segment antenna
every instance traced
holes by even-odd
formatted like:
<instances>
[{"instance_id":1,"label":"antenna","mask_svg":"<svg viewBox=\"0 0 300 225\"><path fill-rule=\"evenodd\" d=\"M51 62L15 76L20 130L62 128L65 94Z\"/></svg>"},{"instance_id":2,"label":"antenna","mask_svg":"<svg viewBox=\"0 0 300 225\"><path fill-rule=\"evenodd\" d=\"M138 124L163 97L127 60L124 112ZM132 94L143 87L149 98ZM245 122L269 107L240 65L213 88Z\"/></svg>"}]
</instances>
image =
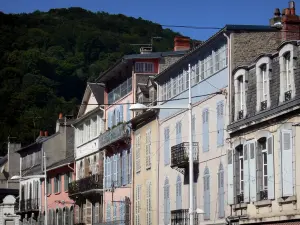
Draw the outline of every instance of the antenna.
<instances>
[{"instance_id":1,"label":"antenna","mask_svg":"<svg viewBox=\"0 0 300 225\"><path fill-rule=\"evenodd\" d=\"M143 54L147 53L148 52L152 52L153 48L153 44L154 40L162 39L162 37L156 36L155 37L151 37L151 39L150 44L129 44L132 46L141 46L140 49L140 53Z\"/></svg>"}]
</instances>

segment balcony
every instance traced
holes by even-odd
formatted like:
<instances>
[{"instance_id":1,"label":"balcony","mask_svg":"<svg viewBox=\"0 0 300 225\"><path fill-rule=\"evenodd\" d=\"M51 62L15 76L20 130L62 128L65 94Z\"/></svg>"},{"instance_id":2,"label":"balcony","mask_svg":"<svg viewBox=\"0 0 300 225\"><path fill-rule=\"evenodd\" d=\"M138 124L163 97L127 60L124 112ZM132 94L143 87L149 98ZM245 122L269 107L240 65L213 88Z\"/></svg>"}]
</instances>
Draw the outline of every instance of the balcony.
<instances>
[{"instance_id":1,"label":"balcony","mask_svg":"<svg viewBox=\"0 0 300 225\"><path fill-rule=\"evenodd\" d=\"M95 174L90 176L79 180L74 181L68 185L68 191L70 197L72 195L83 194L88 191L99 190L103 191L103 175L101 174Z\"/></svg>"},{"instance_id":2,"label":"balcony","mask_svg":"<svg viewBox=\"0 0 300 225\"><path fill-rule=\"evenodd\" d=\"M171 225L188 225L189 223L189 210L187 209L181 209L177 210L172 210L171 213ZM195 213L194 216L194 224L198 224L198 221L199 215Z\"/></svg>"},{"instance_id":3,"label":"balcony","mask_svg":"<svg viewBox=\"0 0 300 225\"><path fill-rule=\"evenodd\" d=\"M18 212L30 212L39 211L39 199L35 198L36 199L29 199L23 200L25 199L20 200L20 202L16 202L15 205L15 210ZM20 210L19 208L20 205Z\"/></svg>"},{"instance_id":4,"label":"balcony","mask_svg":"<svg viewBox=\"0 0 300 225\"><path fill-rule=\"evenodd\" d=\"M171 147L171 168L177 167L180 168L187 168L189 164L189 144L188 142L185 142L181 143ZM198 142L193 142L193 162L195 163L199 163L199 151Z\"/></svg>"},{"instance_id":5,"label":"balcony","mask_svg":"<svg viewBox=\"0 0 300 225\"><path fill-rule=\"evenodd\" d=\"M108 130L99 137L99 148L102 149L119 141L125 141L129 139L130 137L130 130L125 123L121 123L115 127L111 128L113 129Z\"/></svg>"}]
</instances>

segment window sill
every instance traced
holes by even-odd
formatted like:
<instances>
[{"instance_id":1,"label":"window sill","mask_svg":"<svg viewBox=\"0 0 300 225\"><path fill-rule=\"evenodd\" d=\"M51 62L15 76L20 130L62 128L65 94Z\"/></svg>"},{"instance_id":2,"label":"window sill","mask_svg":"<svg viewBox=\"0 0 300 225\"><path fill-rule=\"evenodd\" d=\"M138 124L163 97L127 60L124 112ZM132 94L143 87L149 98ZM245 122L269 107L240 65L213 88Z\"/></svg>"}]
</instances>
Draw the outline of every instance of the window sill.
<instances>
[{"instance_id":1,"label":"window sill","mask_svg":"<svg viewBox=\"0 0 300 225\"><path fill-rule=\"evenodd\" d=\"M233 205L233 209L234 211L242 209L246 209L248 204L246 203L239 203L241 204L237 204Z\"/></svg>"},{"instance_id":2,"label":"window sill","mask_svg":"<svg viewBox=\"0 0 300 225\"><path fill-rule=\"evenodd\" d=\"M68 193L68 190L63 191L66 193Z\"/></svg>"},{"instance_id":3,"label":"window sill","mask_svg":"<svg viewBox=\"0 0 300 225\"><path fill-rule=\"evenodd\" d=\"M257 208L261 207L270 206L272 205L272 200L259 200L261 201L254 202L254 206Z\"/></svg>"},{"instance_id":4,"label":"window sill","mask_svg":"<svg viewBox=\"0 0 300 225\"><path fill-rule=\"evenodd\" d=\"M58 195L62 192L57 192L55 193L54 194L54 195Z\"/></svg>"},{"instance_id":5,"label":"window sill","mask_svg":"<svg viewBox=\"0 0 300 225\"><path fill-rule=\"evenodd\" d=\"M294 205L297 201L297 197L294 195L295 196L285 197L281 197L277 199L277 201L279 205L293 203Z\"/></svg>"},{"instance_id":6,"label":"window sill","mask_svg":"<svg viewBox=\"0 0 300 225\"><path fill-rule=\"evenodd\" d=\"M51 195L52 194L47 194L47 197L50 197Z\"/></svg>"}]
</instances>

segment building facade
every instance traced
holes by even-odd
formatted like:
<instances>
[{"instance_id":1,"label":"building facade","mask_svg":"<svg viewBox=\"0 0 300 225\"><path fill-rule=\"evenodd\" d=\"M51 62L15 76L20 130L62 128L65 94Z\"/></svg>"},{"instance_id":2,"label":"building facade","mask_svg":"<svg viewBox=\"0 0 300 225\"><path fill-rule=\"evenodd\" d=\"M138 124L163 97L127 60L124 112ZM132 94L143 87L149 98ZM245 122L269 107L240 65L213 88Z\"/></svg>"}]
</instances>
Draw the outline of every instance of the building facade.
<instances>
[{"instance_id":1,"label":"building facade","mask_svg":"<svg viewBox=\"0 0 300 225\"><path fill-rule=\"evenodd\" d=\"M83 98L82 103L79 110L77 118L73 123L75 130L75 154L76 176L76 180L70 183L68 189L69 197L75 201L75 224L85 224L87 225L103 223L103 152L100 152L100 146L99 137L104 131L103 109L101 106L103 103L104 94L102 85L94 83L88 83Z\"/></svg>"},{"instance_id":2,"label":"building facade","mask_svg":"<svg viewBox=\"0 0 300 225\"><path fill-rule=\"evenodd\" d=\"M297 136L299 132L298 124L299 124L298 112L299 91L298 93L299 80L296 76L300 73L299 48L299 18L295 13L295 2L290 2L289 8L283 10L284 14L277 10L276 21L283 27L279 31L281 44L274 44L272 49L263 52L255 58L242 65L237 65L233 70L230 78L232 87L230 94L231 104L230 110L232 114L228 128L230 135L230 148L228 152L228 202L230 209L229 221L233 221L242 224L260 223L295 224L299 223L298 201L297 192L299 191L296 173L298 166L297 161L299 156L296 150L298 145Z\"/></svg>"},{"instance_id":3,"label":"building facade","mask_svg":"<svg viewBox=\"0 0 300 225\"><path fill-rule=\"evenodd\" d=\"M100 148L105 151L105 164L104 168L105 172L105 193L104 197L105 205L105 223L119 222L121 224L135 224L133 216L135 212L133 212L135 201L134 203L135 188L136 186L133 179L134 169L135 165L131 162L136 162L133 154L133 149L135 138L131 132L130 120L136 115L129 110L130 106L138 101L143 102L148 99L156 99L156 92L151 87L151 92L145 93L143 92L147 85L149 77L156 75L158 72L163 70L183 55L185 51L173 51L171 52L141 52L141 54L129 55L125 56L112 67L98 78L97 82L105 83L105 101L106 127L107 131L100 136Z\"/></svg>"}]
</instances>

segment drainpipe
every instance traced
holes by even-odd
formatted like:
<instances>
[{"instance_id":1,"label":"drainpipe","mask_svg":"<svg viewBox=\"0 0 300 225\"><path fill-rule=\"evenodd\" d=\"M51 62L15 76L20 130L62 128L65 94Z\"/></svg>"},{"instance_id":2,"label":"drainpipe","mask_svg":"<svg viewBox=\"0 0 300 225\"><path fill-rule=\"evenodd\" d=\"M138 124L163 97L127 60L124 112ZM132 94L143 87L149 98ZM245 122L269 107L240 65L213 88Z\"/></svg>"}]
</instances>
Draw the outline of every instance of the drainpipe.
<instances>
[{"instance_id":1,"label":"drainpipe","mask_svg":"<svg viewBox=\"0 0 300 225\"><path fill-rule=\"evenodd\" d=\"M103 216L102 220L104 221L102 222L106 222L106 212L105 214L106 210L105 198L106 188L106 184L105 186L106 178L105 176L106 172L106 150L104 150L103 153L103 170L104 174L103 179L103 200L102 198L103 206ZM105 219L105 221L103 219L104 217Z\"/></svg>"},{"instance_id":2,"label":"drainpipe","mask_svg":"<svg viewBox=\"0 0 300 225\"><path fill-rule=\"evenodd\" d=\"M227 39L228 53L227 51L228 57L228 93L229 91L228 96L229 96L228 105L228 111L229 118L228 125L231 121L231 62L232 64L231 55L231 39L232 41L231 37L230 39L231 33L229 37L226 33L223 33L223 34L226 38Z\"/></svg>"},{"instance_id":3,"label":"drainpipe","mask_svg":"<svg viewBox=\"0 0 300 225\"><path fill-rule=\"evenodd\" d=\"M157 142L156 146L157 154L157 184L156 183L157 192L156 190L157 196L156 200L157 206L157 223L155 224L159 224L159 217L160 219L159 210L159 183L160 185L159 178L159 171L160 155L160 131L159 127L160 128L159 124L158 115L156 119L157 121ZM158 84L155 81L156 85Z\"/></svg>"}]
</instances>

